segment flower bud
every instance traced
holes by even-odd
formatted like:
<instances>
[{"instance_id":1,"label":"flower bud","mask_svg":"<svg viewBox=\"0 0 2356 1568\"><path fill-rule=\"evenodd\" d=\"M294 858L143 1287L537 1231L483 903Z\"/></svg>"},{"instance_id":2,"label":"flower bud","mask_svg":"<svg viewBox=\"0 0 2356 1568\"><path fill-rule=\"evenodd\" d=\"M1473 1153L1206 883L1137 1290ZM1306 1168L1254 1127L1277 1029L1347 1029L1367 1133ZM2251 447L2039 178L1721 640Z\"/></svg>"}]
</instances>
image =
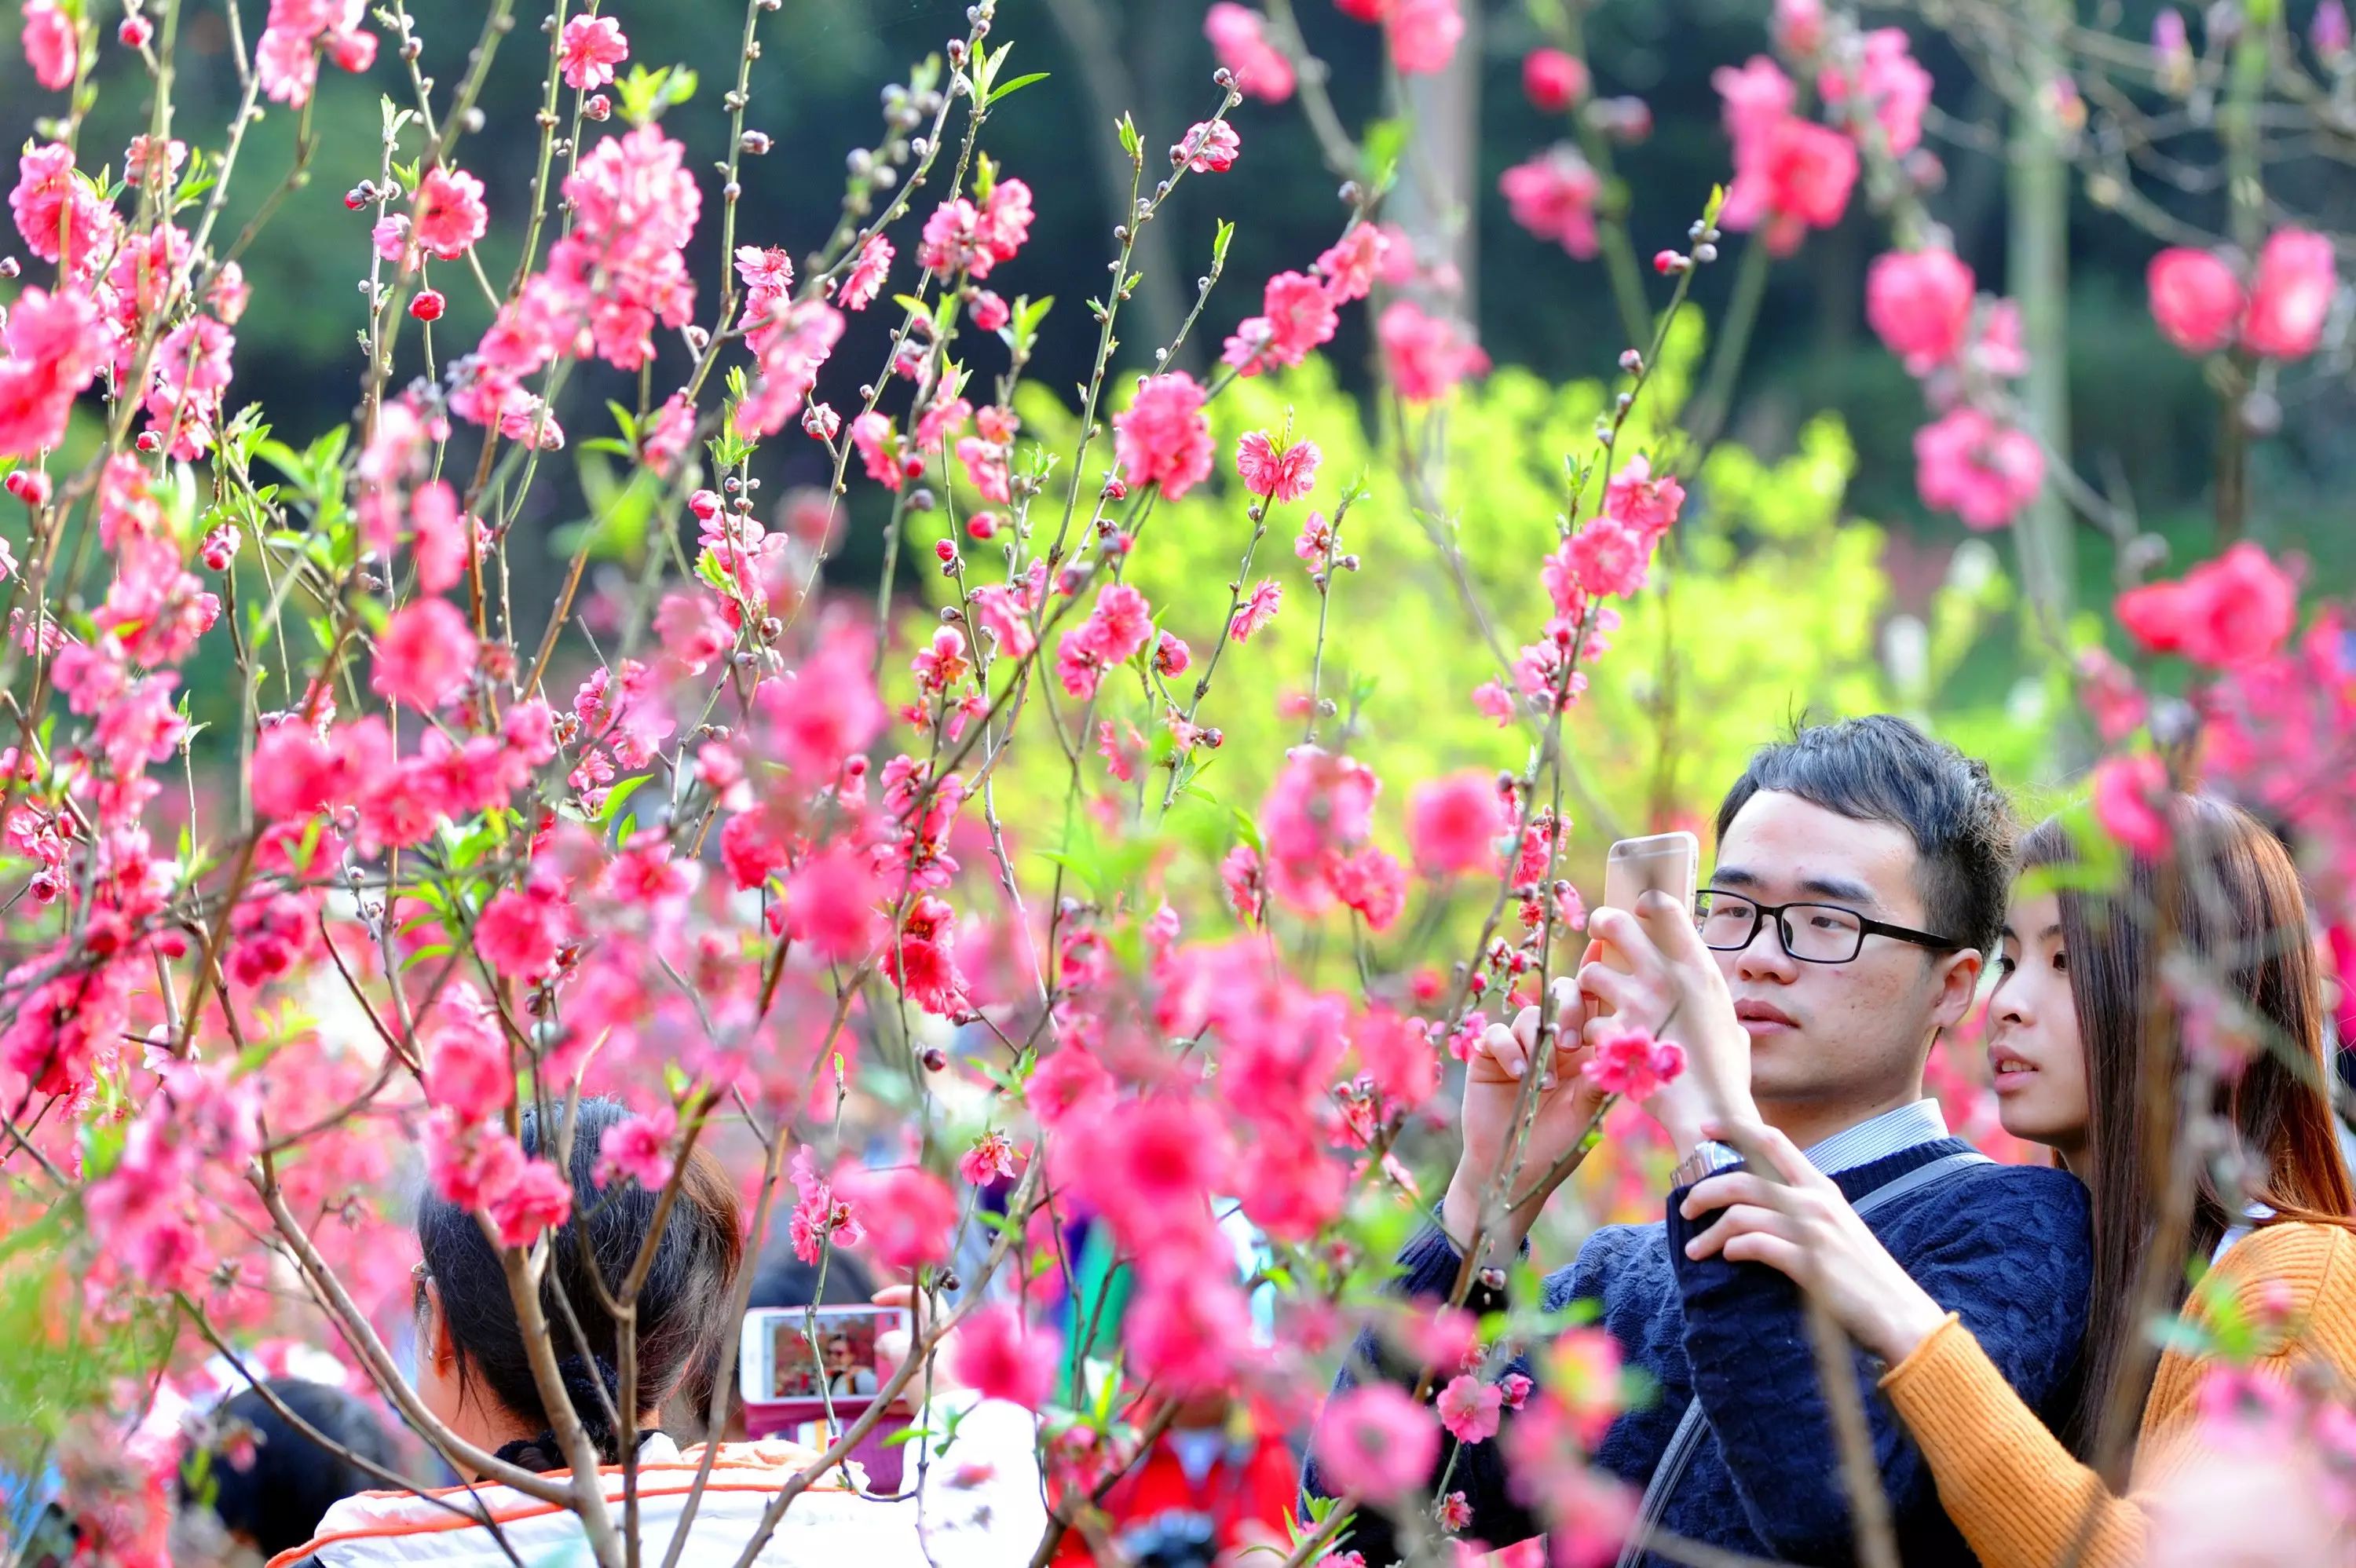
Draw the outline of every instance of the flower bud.
<instances>
[{"instance_id":1,"label":"flower bud","mask_svg":"<svg viewBox=\"0 0 2356 1568\"><path fill-rule=\"evenodd\" d=\"M439 319L443 315L445 306L444 295L433 288L423 288L412 298L408 308L410 315L421 322L429 323Z\"/></svg>"},{"instance_id":2,"label":"flower bud","mask_svg":"<svg viewBox=\"0 0 2356 1568\"><path fill-rule=\"evenodd\" d=\"M609 119L612 112L611 101L605 93L593 93L583 104L584 114L589 121L601 123Z\"/></svg>"},{"instance_id":3,"label":"flower bud","mask_svg":"<svg viewBox=\"0 0 2356 1568\"><path fill-rule=\"evenodd\" d=\"M153 37L153 25L144 16L134 15L125 17L118 28L117 36L122 44L130 48L144 48Z\"/></svg>"},{"instance_id":4,"label":"flower bud","mask_svg":"<svg viewBox=\"0 0 2356 1568\"><path fill-rule=\"evenodd\" d=\"M5 482L6 490L29 508L37 511L48 504L52 491L51 480L47 474L37 470L20 469L10 472Z\"/></svg>"}]
</instances>

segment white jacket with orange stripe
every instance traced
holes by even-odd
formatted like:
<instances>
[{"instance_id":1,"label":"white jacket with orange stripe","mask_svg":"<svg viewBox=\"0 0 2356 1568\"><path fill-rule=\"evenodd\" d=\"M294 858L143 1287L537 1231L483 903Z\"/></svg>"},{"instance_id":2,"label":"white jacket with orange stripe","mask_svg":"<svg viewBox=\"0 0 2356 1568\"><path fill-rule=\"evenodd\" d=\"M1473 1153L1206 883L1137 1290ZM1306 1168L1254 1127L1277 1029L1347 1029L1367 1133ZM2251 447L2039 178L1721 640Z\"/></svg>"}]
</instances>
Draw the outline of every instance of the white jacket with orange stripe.
<instances>
[{"instance_id":1,"label":"white jacket with orange stripe","mask_svg":"<svg viewBox=\"0 0 2356 1568\"><path fill-rule=\"evenodd\" d=\"M861 1497L836 1470L796 1499L755 1560L758 1568L1012 1568L1029 1563L1046 1520L1033 1451L1033 1416L1019 1406L986 1400L969 1411L947 1453L930 1463L915 1497L888 1502ZM273 1558L267 1568L590 1568L594 1562L577 1515L502 1486L451 1487L426 1493L372 1491L344 1499L331 1507L312 1541ZM798 1444L768 1441L723 1445L679 1559L686 1568L727 1568L738 1560L771 1501L789 1478L818 1456ZM637 1468L642 1563L661 1564L677 1531L702 1456L659 1435L645 1444ZM617 1466L602 1471L608 1505L619 1520L624 1474Z\"/></svg>"}]
</instances>

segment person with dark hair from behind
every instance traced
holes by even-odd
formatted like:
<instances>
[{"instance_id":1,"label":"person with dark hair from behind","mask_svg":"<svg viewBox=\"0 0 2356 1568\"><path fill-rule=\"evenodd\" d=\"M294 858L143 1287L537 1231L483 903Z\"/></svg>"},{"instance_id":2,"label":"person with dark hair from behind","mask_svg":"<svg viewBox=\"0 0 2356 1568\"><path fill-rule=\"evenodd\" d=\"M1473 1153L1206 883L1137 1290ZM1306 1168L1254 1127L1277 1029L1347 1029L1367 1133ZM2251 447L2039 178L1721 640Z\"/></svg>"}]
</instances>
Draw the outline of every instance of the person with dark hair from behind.
<instances>
[{"instance_id":1,"label":"person with dark hair from behind","mask_svg":"<svg viewBox=\"0 0 2356 1568\"><path fill-rule=\"evenodd\" d=\"M716 1159L701 1145L690 1157L636 1306L639 1384L637 1465L641 1537L659 1562L669 1547L699 1467L658 1424L665 1402L731 1368L738 1322L731 1312L744 1247L737 1192ZM428 1191L419 1203L416 1299L420 1402L456 1435L528 1471L567 1470L537 1384L501 1260L477 1216ZM600 1187L596 1175L601 1140L628 1115L620 1103L594 1097L578 1103L568 1171L575 1192L570 1217L550 1233L541 1303L572 1412L604 1460L603 1488L616 1524L624 1514L620 1437L608 1409L619 1390L617 1327L590 1279L592 1255L609 1289L623 1278L653 1225L659 1195L637 1186ZM578 1552L584 1535L579 1518L509 1487L477 1480L431 1493L369 1491L329 1508L315 1538L273 1558L272 1567L361 1568L426 1562L453 1566L546 1561ZM879 1566L922 1560L913 1510L864 1502L834 1470L799 1497L757 1561L763 1564L863 1559ZM723 1445L691 1526L682 1562L732 1562L744 1547L771 1496L819 1456L795 1444ZM528 1155L544 1146L540 1115L523 1110L519 1140Z\"/></svg>"},{"instance_id":2,"label":"person with dark hair from behind","mask_svg":"<svg viewBox=\"0 0 2356 1568\"><path fill-rule=\"evenodd\" d=\"M2093 1192L2095 1287L2083 1391L2068 1422L2050 1432L2008 1387L1938 1293L1908 1275L1772 1131L1753 1132L1793 1183L1778 1189L1736 1174L1697 1188L1687 1204L1709 1222L1697 1248L1754 1257L1806 1282L1860 1341L1891 1364L1883 1384L1937 1477L1940 1494L1987 1568L2033 1568L2070 1560L2095 1568L2133 1568L2158 1540L2160 1513L2204 1458L2197 1434L2204 1372L2223 1363L2219 1333L2256 1327L2263 1351L2246 1371L2269 1385L2317 1370L2340 1387L2356 1375L2356 1197L2338 1142L2324 1070L2321 990L2303 889L2285 848L2246 812L2212 799L2179 795L2171 805L2176 868L2139 859L2115 893L2024 885L2006 926L1988 1049L2007 1130L2050 1146ZM2211 1078L2204 1111L2230 1128L2245 1173L2240 1191L2220 1183L2224 1160L2200 1162L2182 1250L2157 1259L2158 1145L2190 1136L2149 1112L2144 1083L2189 1082L2207 1029L2248 1028L2266 1037L2235 1070ZM2202 1024L2178 1005L2153 1011L2158 966L2189 955L2219 1014L2250 1021ZM2158 1355L2147 1351L2137 1284L2147 1274L2161 1283L2181 1325ZM2030 835L2023 857L2029 868L2078 868L2081 857L2058 818ZM2186 1255L2214 1262L2197 1291L2187 1287ZM2136 1441L2103 1434L2106 1414L2136 1423ZM2089 1467L2115 1454L2119 1462L2106 1477Z\"/></svg>"},{"instance_id":3,"label":"person with dark hair from behind","mask_svg":"<svg viewBox=\"0 0 2356 1568\"><path fill-rule=\"evenodd\" d=\"M198 1463L183 1464L180 1481L181 1529L219 1530L230 1552L219 1561L257 1563L309 1541L331 1504L384 1483L381 1476L356 1462L352 1456L398 1474L401 1458L387 1426L359 1398L343 1389L305 1378L286 1377L240 1392L209 1413L207 1421L216 1435ZM281 1412L281 1406L343 1451L329 1449Z\"/></svg>"},{"instance_id":4,"label":"person with dark hair from behind","mask_svg":"<svg viewBox=\"0 0 2356 1568\"><path fill-rule=\"evenodd\" d=\"M1679 1212L1687 1190L1740 1157L1702 1136L1703 1123L1730 1114L1778 1127L1847 1197L1893 1255L1964 1318L2003 1378L2041 1415L2064 1411L2088 1313L2088 1210L2083 1188L2058 1169L1994 1165L1951 1136L1922 1082L1932 1043L1964 1018L1997 936L2012 867L2014 819L1986 768L1894 717L1874 716L1804 730L1756 753L1717 814L1717 865L1692 912L1653 892L1634 913L1598 909L1577 986L1563 982L1557 1032L1540 1051L1536 1008L1488 1030L1469 1058L1461 1115L1464 1151L1436 1218L1399 1259L1403 1295L1443 1300L1457 1284L1487 1189L1514 1143L1525 1072L1542 1073L1514 1208L1486 1235L1481 1265L1508 1265L1575 1157L1601 1097L1580 1070L1604 1033L1641 1026L1685 1045L1694 1067L1644 1104L1668 1132L1680 1162L1662 1202L1666 1222L1600 1228L1543 1285L1548 1313L1585 1301L1655 1394L1614 1421L1592 1452L1597 1466L1643 1494L1622 1563L1671 1562L1647 1547L1655 1531L1724 1551L1794 1563L1850 1563L1858 1554L1838 1446L1799 1291L1774 1269L1686 1253L1696 1226ZM1923 1463L1859 1359L1857 1374L1881 1488L1907 1568L1972 1563ZM1463 1536L1498 1548L1540 1532L1557 1499L1514 1488L1501 1456L1509 1434L1440 1455L1472 1512ZM1399 1555L1390 1520L1362 1508L1345 1544L1376 1568ZM1365 1335L1350 1362L1411 1387L1419 1375ZM1508 1310L1506 1294L1475 1273L1465 1305L1477 1315ZM1333 1495L1313 1464L1303 1481L1312 1495Z\"/></svg>"}]
</instances>

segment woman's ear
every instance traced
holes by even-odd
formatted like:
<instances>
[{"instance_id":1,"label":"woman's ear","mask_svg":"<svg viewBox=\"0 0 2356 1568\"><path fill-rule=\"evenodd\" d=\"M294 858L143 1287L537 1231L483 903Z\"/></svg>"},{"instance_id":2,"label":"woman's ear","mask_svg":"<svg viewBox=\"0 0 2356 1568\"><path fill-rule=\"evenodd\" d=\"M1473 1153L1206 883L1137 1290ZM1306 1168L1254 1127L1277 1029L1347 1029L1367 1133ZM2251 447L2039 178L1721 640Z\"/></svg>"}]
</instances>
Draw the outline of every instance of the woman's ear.
<instances>
[{"instance_id":1,"label":"woman's ear","mask_svg":"<svg viewBox=\"0 0 2356 1568\"><path fill-rule=\"evenodd\" d=\"M438 1371L447 1371L455 1364L457 1352L439 1296L438 1283L429 1277L423 1285L418 1328L418 1342L421 1354Z\"/></svg>"}]
</instances>

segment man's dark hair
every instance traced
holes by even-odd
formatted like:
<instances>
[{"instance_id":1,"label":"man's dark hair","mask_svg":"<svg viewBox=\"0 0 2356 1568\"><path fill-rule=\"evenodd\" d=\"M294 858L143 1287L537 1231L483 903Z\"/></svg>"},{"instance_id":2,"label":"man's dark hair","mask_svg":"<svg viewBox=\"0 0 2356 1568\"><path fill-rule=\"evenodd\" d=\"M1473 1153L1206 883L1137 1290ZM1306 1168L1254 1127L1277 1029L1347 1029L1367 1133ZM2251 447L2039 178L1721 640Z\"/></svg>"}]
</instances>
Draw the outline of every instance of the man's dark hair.
<instances>
[{"instance_id":1,"label":"man's dark hair","mask_svg":"<svg viewBox=\"0 0 2356 1568\"><path fill-rule=\"evenodd\" d=\"M1917 884L1929 929L1986 953L1994 951L2003 918L2013 867L2018 827L2009 804L1985 765L1892 715L1872 715L1821 725L1796 727L1789 739L1762 747L1724 797L1715 825L1720 843L1740 808L1761 790L1790 794L1846 818L1892 823L1907 831L1918 851Z\"/></svg>"},{"instance_id":2,"label":"man's dark hair","mask_svg":"<svg viewBox=\"0 0 2356 1568\"><path fill-rule=\"evenodd\" d=\"M242 1470L218 1448L205 1467L210 1506L225 1528L249 1538L266 1558L310 1541L331 1504L387 1482L323 1445L284 1417L261 1392L249 1388L223 1403L216 1419L251 1428L254 1441L252 1463ZM273 1395L317 1431L357 1456L398 1470L398 1454L385 1425L356 1395L330 1385L297 1378L281 1378L266 1383ZM184 1506L194 1502L184 1467L181 1482Z\"/></svg>"}]
</instances>

